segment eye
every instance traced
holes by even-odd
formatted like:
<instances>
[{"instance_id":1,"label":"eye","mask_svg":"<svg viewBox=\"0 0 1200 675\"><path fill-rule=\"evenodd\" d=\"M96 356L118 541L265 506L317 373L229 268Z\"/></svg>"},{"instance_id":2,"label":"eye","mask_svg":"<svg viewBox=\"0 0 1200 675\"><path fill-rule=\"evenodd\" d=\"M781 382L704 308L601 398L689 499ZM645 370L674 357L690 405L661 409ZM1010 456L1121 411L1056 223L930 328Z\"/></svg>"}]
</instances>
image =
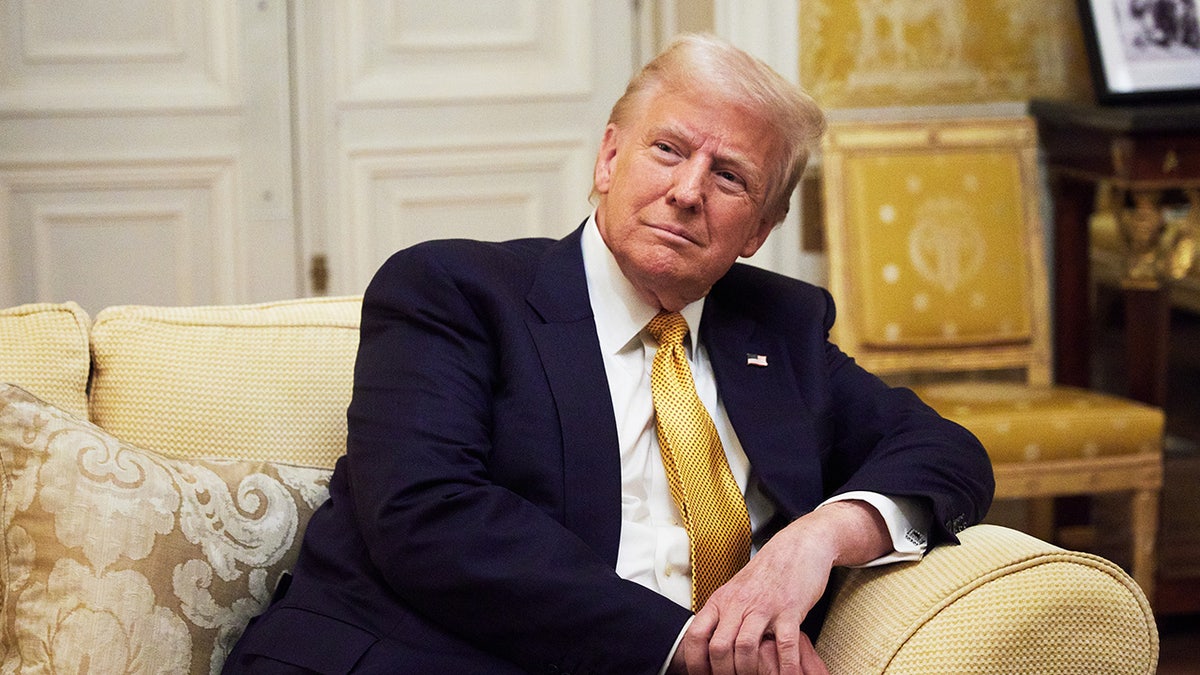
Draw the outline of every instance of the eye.
<instances>
[{"instance_id":1,"label":"eye","mask_svg":"<svg viewBox=\"0 0 1200 675\"><path fill-rule=\"evenodd\" d=\"M716 176L723 182L729 185L738 187L739 188L744 188L745 184L741 176L731 171L725 170L716 171Z\"/></svg>"},{"instance_id":2,"label":"eye","mask_svg":"<svg viewBox=\"0 0 1200 675\"><path fill-rule=\"evenodd\" d=\"M664 141L658 141L653 143L653 147L657 150L664 153L669 154L677 154L673 146L668 143Z\"/></svg>"}]
</instances>

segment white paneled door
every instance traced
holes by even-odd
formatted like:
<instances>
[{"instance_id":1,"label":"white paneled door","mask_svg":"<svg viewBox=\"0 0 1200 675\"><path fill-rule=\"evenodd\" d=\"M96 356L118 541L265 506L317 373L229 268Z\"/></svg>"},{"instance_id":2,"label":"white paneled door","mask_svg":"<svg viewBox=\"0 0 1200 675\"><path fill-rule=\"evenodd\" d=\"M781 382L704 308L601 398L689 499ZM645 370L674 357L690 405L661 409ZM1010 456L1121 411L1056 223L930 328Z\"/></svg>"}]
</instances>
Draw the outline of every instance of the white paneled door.
<instances>
[{"instance_id":1,"label":"white paneled door","mask_svg":"<svg viewBox=\"0 0 1200 675\"><path fill-rule=\"evenodd\" d=\"M92 312L114 303L193 304L293 295L297 291L296 234L293 217L286 4L221 0L0 0L0 306L37 301L75 300Z\"/></svg>"},{"instance_id":2,"label":"white paneled door","mask_svg":"<svg viewBox=\"0 0 1200 675\"><path fill-rule=\"evenodd\" d=\"M321 256L329 273L327 293L360 293L374 270L391 251L422 240L451 236L497 239L533 235L562 236L587 213L592 161L608 109L632 70L632 1L618 0L0 0L0 307L26 302L76 300L91 312L118 303L197 304L260 301L311 294L310 261Z\"/></svg>"},{"instance_id":3,"label":"white paneled door","mask_svg":"<svg viewBox=\"0 0 1200 675\"><path fill-rule=\"evenodd\" d=\"M396 250L430 238L461 237L495 240L526 236L563 236L587 215L594 156L611 103L620 95L632 69L632 2L619 0L355 0L298 5L297 18L300 114L298 127L301 207L314 226L308 230L307 250L328 252L331 293L359 293L384 259Z\"/></svg>"}]
</instances>

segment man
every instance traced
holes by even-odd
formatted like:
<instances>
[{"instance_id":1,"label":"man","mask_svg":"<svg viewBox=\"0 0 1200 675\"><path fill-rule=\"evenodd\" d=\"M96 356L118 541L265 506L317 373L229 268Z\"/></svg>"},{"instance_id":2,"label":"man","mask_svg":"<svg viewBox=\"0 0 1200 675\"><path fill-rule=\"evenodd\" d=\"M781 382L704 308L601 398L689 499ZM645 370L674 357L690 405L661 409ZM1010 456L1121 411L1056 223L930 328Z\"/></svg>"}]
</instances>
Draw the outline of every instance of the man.
<instances>
[{"instance_id":1,"label":"man","mask_svg":"<svg viewBox=\"0 0 1200 675\"><path fill-rule=\"evenodd\" d=\"M944 543L987 511L993 486L988 459L971 434L939 417L906 390L890 389L827 342L834 306L824 290L734 262L755 252L782 217L823 119L812 103L766 66L718 40L691 37L679 40L640 74L614 108L595 165L595 214L563 241L431 242L398 253L382 267L366 292L346 455L331 478L330 501L312 517L293 579L246 632L226 667L229 672L493 673L811 673L825 670L810 644L823 614L819 605L832 567L919 558L927 544ZM675 417L662 383L684 371L688 401L701 401L712 480L688 478L695 455L676 454ZM689 501L719 483L732 487L700 507ZM724 514L718 527L708 513L713 503Z\"/></svg>"}]
</instances>

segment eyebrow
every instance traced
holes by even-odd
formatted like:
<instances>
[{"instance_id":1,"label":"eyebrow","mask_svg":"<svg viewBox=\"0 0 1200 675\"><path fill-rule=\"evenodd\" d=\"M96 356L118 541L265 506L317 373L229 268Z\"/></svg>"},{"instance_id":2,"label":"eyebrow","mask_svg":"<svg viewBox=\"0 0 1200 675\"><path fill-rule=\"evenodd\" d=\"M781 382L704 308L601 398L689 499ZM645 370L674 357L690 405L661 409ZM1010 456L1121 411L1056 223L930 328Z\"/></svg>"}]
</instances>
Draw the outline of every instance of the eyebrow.
<instances>
[{"instance_id":1,"label":"eyebrow","mask_svg":"<svg viewBox=\"0 0 1200 675\"><path fill-rule=\"evenodd\" d=\"M766 181L764 169L760 168L743 153L735 151L731 152L727 151L714 155L714 165L718 167L727 166L735 169L744 176L748 184L752 181L759 185L764 185ZM694 148L698 146L694 135L676 123L662 123L649 130L651 136L655 138L663 136L678 138L686 142L690 147Z\"/></svg>"}]
</instances>

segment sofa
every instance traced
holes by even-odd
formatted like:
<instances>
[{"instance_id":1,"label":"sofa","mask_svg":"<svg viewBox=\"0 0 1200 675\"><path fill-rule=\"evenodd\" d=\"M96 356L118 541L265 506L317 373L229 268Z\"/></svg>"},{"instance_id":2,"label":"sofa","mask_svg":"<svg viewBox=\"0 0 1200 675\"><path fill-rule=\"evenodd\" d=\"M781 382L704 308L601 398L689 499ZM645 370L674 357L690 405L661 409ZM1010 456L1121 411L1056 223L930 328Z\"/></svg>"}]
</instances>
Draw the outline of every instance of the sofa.
<instances>
[{"instance_id":1,"label":"sofa","mask_svg":"<svg viewBox=\"0 0 1200 675\"><path fill-rule=\"evenodd\" d=\"M3 507L2 606L0 613L0 672L216 673L247 621L268 603L276 582L294 561L308 517L327 495L328 473L345 448L345 411L351 392L360 298L343 296L239 306L179 307L115 306L90 316L75 303L31 304L0 310L0 503ZM1154 673L1159 637L1147 599L1124 570L1095 555L1064 550L1012 529L980 524L961 533L962 545L936 548L922 562L836 572L830 584L835 597L817 647L834 673Z\"/></svg>"}]
</instances>

